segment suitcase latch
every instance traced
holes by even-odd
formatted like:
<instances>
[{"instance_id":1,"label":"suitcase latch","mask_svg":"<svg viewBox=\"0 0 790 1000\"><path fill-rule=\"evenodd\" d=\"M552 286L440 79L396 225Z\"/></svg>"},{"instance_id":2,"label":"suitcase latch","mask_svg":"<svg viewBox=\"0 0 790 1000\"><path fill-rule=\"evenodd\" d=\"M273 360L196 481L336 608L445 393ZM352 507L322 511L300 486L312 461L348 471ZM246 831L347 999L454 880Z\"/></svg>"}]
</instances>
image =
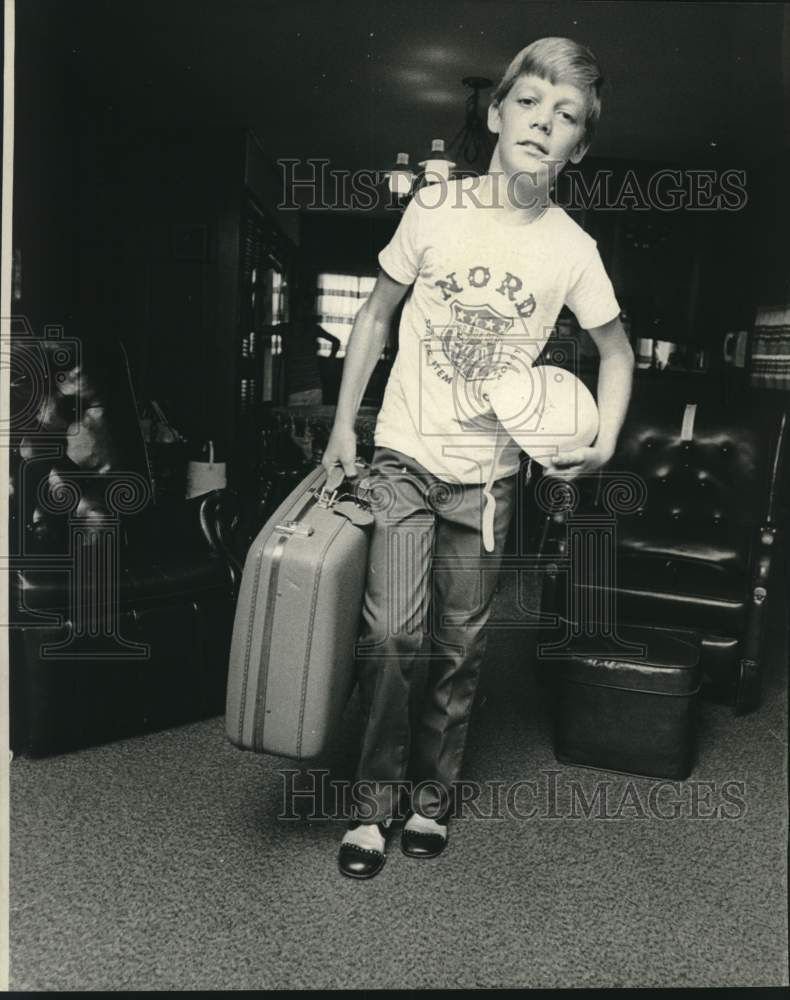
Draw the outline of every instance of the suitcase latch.
<instances>
[{"instance_id":1,"label":"suitcase latch","mask_svg":"<svg viewBox=\"0 0 790 1000\"><path fill-rule=\"evenodd\" d=\"M324 508L330 508L334 503L338 495L338 489L328 493L325 488L320 491L316 489L309 491L311 495L315 496L317 506Z\"/></svg>"},{"instance_id":2,"label":"suitcase latch","mask_svg":"<svg viewBox=\"0 0 790 1000\"><path fill-rule=\"evenodd\" d=\"M275 525L275 531L279 531L291 534L296 534L308 537L312 535L314 531L313 527L294 520L290 520L280 524Z\"/></svg>"}]
</instances>

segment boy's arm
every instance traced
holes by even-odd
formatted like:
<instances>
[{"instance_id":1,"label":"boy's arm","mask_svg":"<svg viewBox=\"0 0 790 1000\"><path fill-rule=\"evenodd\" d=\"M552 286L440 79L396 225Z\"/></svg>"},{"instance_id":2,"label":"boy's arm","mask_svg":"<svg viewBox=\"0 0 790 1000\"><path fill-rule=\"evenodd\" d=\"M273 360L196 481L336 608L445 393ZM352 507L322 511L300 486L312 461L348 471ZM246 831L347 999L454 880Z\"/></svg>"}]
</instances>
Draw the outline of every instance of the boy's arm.
<instances>
[{"instance_id":1,"label":"boy's arm","mask_svg":"<svg viewBox=\"0 0 790 1000\"><path fill-rule=\"evenodd\" d=\"M619 317L607 324L588 331L599 351L600 363L597 390L600 423L595 445L605 456L604 461L609 461L615 451L619 433L625 418L632 390L634 363L634 353Z\"/></svg>"},{"instance_id":2,"label":"boy's arm","mask_svg":"<svg viewBox=\"0 0 790 1000\"><path fill-rule=\"evenodd\" d=\"M595 471L609 461L614 453L619 433L625 418L632 389L634 362L633 349L618 317L608 323L588 331L599 351L600 363L597 390L597 397L599 413L599 429L594 446L587 448L580 448L553 458L546 466L546 472L559 478L569 480L579 475Z\"/></svg>"},{"instance_id":3,"label":"boy's arm","mask_svg":"<svg viewBox=\"0 0 790 1000\"><path fill-rule=\"evenodd\" d=\"M354 430L356 416L368 383L386 343L394 313L410 286L396 281L383 271L379 275L373 290L360 309L355 319L346 351L336 413L332 431L321 462L327 470L339 462L348 477L356 476L356 436Z\"/></svg>"}]
</instances>

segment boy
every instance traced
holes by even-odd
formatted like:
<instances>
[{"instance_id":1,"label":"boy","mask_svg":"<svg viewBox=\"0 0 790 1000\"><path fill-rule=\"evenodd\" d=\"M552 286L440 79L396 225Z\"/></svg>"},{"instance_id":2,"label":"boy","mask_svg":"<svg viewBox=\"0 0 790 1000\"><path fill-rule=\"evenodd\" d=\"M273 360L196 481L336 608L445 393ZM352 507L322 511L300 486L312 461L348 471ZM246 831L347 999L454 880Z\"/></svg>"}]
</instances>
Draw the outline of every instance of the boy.
<instances>
[{"instance_id":1,"label":"boy","mask_svg":"<svg viewBox=\"0 0 790 1000\"><path fill-rule=\"evenodd\" d=\"M339 848L339 870L352 878L371 878L384 866L387 827L398 810L398 783L404 782L411 752L417 778L400 844L409 857L435 857L446 847L453 786L459 777L469 719L485 644L484 632L511 515L520 453L514 441L498 451L481 386L503 356L526 351L534 362L566 303L600 350L598 398L600 426L595 445L556 457L545 469L563 480L596 470L611 459L632 388L633 353L618 318L620 310L594 241L548 198L555 178L567 161L578 163L588 148L600 111L601 74L591 52L570 39L548 38L534 42L514 57L489 107L488 125L498 138L488 175L419 190L406 210L394 238L378 257L382 268L373 292L356 317L349 343L334 425L321 463L328 469L340 462L349 478L356 475L354 420L368 380L385 343L393 311L411 288L401 319L399 350L378 416L370 485L386 502L374 504L375 523L359 644L359 690L366 721L357 776L361 802ZM433 618L427 698L412 748L409 715L410 686L429 602ZM495 460L493 494L496 502L493 552L484 551L481 541L482 490ZM431 557L450 568L431 574Z\"/></svg>"}]
</instances>

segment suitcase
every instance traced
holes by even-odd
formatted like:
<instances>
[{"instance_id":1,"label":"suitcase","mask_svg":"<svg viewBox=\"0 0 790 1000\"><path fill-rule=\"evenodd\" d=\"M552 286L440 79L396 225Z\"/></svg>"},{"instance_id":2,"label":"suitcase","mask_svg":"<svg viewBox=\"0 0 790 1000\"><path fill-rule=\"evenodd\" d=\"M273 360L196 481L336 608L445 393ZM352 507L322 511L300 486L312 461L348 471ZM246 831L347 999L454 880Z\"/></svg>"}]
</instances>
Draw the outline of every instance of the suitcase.
<instances>
[{"instance_id":1,"label":"suitcase","mask_svg":"<svg viewBox=\"0 0 790 1000\"><path fill-rule=\"evenodd\" d=\"M246 558L232 634L226 705L226 735L239 748L302 760L320 755L337 725L354 684L354 649L360 625L367 573L370 531L375 520L360 489L352 487L339 466L328 475L321 465L309 473L274 512L254 540Z\"/></svg>"}]
</instances>

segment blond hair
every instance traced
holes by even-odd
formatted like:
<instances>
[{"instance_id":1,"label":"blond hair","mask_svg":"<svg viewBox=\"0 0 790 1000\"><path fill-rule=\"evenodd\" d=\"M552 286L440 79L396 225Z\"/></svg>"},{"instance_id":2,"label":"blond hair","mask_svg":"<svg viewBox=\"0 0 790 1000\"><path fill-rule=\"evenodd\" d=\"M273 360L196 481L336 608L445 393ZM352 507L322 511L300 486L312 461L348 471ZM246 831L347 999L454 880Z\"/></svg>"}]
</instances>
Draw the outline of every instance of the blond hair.
<instances>
[{"instance_id":1,"label":"blond hair","mask_svg":"<svg viewBox=\"0 0 790 1000\"><path fill-rule=\"evenodd\" d=\"M493 103L498 106L503 101L518 78L524 75L535 75L555 85L561 83L572 84L587 96L587 109L584 140L588 145L592 140L601 112L601 92L604 80L595 56L587 47L568 38L548 37L536 40L519 52L510 63L492 98Z\"/></svg>"}]
</instances>

